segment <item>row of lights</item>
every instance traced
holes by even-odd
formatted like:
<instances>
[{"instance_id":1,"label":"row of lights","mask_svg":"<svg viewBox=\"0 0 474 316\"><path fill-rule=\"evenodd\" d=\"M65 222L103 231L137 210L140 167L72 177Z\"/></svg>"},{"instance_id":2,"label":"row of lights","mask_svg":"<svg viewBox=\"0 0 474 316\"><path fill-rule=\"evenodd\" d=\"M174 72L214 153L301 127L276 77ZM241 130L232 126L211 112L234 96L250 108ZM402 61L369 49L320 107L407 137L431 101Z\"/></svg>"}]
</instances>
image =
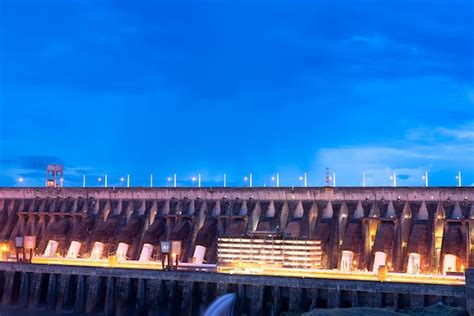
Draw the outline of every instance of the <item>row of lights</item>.
<instances>
[{"instance_id":1,"label":"row of lights","mask_svg":"<svg viewBox=\"0 0 474 316\"><path fill-rule=\"evenodd\" d=\"M167 187L177 187L177 183L176 174L174 174L173 177L167 177ZM243 180L247 187L253 187L253 180L252 173L250 173L249 176L244 176ZM273 187L280 187L280 180L279 173L275 173L277 175L270 178ZM120 182L121 186L125 186L130 187L130 175L127 175L127 177L120 177ZM193 184L193 188L195 186L201 187L201 176L199 173L198 177L192 176L191 180ZM108 178L106 174L104 177L98 177L96 181L100 184L104 183L104 187L108 187ZM393 187L397 187L397 175L395 171L390 177ZM461 171L458 171L458 173L455 178L456 178L458 187L462 187L462 178ZM307 181L307 173L304 173L304 175L298 178L300 182L303 182L303 186L306 187L308 186ZM422 177L425 187L428 187L428 172L425 172ZM332 181L333 187L336 187L336 174L333 172L333 176L328 179ZM364 172L362 175L362 186L366 188L366 175ZM224 187L227 187L227 176L228 175L224 174L223 183ZM17 182L21 185L25 181L23 177L19 177ZM153 176L151 173L150 178L150 187L153 187ZM86 187L86 175L83 175L83 187ZM61 184L64 182L64 178L60 178ZM264 183L264 187L267 187L266 183Z\"/></svg>"}]
</instances>

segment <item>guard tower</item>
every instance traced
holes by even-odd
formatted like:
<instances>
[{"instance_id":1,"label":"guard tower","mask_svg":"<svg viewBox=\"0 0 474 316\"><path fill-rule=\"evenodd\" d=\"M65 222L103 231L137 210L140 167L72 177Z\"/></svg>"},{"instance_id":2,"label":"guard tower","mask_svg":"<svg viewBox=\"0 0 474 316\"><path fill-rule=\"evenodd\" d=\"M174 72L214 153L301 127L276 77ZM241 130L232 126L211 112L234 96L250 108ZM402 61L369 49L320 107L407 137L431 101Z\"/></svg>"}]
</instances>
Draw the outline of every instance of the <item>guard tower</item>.
<instances>
[{"instance_id":1,"label":"guard tower","mask_svg":"<svg viewBox=\"0 0 474 316\"><path fill-rule=\"evenodd\" d=\"M63 165L57 164L53 165L48 165L47 167L46 180L46 187L62 187L63 185Z\"/></svg>"}]
</instances>

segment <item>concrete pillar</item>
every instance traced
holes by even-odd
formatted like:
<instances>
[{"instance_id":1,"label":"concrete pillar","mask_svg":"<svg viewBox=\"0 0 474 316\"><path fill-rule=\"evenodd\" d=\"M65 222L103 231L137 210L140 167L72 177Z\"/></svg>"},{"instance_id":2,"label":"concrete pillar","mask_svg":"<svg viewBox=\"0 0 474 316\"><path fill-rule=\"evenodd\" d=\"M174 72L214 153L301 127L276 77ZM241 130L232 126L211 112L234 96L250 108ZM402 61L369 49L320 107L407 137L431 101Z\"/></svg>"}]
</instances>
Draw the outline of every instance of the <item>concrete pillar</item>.
<instances>
[{"instance_id":1,"label":"concrete pillar","mask_svg":"<svg viewBox=\"0 0 474 316\"><path fill-rule=\"evenodd\" d=\"M272 291L273 304L272 305L272 314L270 315L280 315L281 311L281 291L279 287L272 287L271 291Z\"/></svg>"},{"instance_id":2,"label":"concrete pillar","mask_svg":"<svg viewBox=\"0 0 474 316\"><path fill-rule=\"evenodd\" d=\"M30 274L28 273L21 273L20 291L19 294L19 307L21 308L25 308L28 306L29 292L29 284Z\"/></svg>"},{"instance_id":3,"label":"concrete pillar","mask_svg":"<svg viewBox=\"0 0 474 316\"><path fill-rule=\"evenodd\" d=\"M264 290L263 286L252 286L251 291L252 305L251 303L250 310L250 316L253 316L262 315L263 311L262 306L263 308L263 295Z\"/></svg>"},{"instance_id":4,"label":"concrete pillar","mask_svg":"<svg viewBox=\"0 0 474 316\"><path fill-rule=\"evenodd\" d=\"M176 311L176 307L175 305L177 301L177 288L176 281L167 281L165 282L167 289L168 287L168 315L172 315L176 314L175 309Z\"/></svg>"},{"instance_id":5,"label":"concrete pillar","mask_svg":"<svg viewBox=\"0 0 474 316\"><path fill-rule=\"evenodd\" d=\"M393 293L393 306L395 310L395 311L399 310L400 306L400 294L398 293Z\"/></svg>"},{"instance_id":6,"label":"concrete pillar","mask_svg":"<svg viewBox=\"0 0 474 316\"><path fill-rule=\"evenodd\" d=\"M116 280L116 285L115 283L116 289L116 313L115 315L119 316L124 315L124 316L129 314L127 309L130 297L131 290L130 288L130 284L131 280L127 278L120 278Z\"/></svg>"},{"instance_id":7,"label":"concrete pillar","mask_svg":"<svg viewBox=\"0 0 474 316\"><path fill-rule=\"evenodd\" d=\"M148 315L159 315L159 311L158 308L160 304L160 297L162 293L161 288L161 286L162 280L151 279L146 281L146 299L148 311Z\"/></svg>"},{"instance_id":8,"label":"concrete pillar","mask_svg":"<svg viewBox=\"0 0 474 316\"><path fill-rule=\"evenodd\" d=\"M137 306L136 304L138 314L143 315L141 314L145 314L147 304L146 293L146 284L148 280L144 279L139 279L137 285L137 293L136 297L137 299Z\"/></svg>"},{"instance_id":9,"label":"concrete pillar","mask_svg":"<svg viewBox=\"0 0 474 316\"><path fill-rule=\"evenodd\" d=\"M466 310L469 315L474 315L474 268L471 268L466 270L465 274L466 280L465 279L466 289Z\"/></svg>"},{"instance_id":10,"label":"concrete pillar","mask_svg":"<svg viewBox=\"0 0 474 316\"><path fill-rule=\"evenodd\" d=\"M227 293L228 293L229 289L229 284L225 283L218 283L217 286L217 294L216 292L217 297L221 296Z\"/></svg>"},{"instance_id":11,"label":"concrete pillar","mask_svg":"<svg viewBox=\"0 0 474 316\"><path fill-rule=\"evenodd\" d=\"M4 277L5 275L4 283L2 299L2 302L1 302L3 306L7 306L11 304L12 293L14 286L14 280L15 272L5 272Z\"/></svg>"},{"instance_id":12,"label":"concrete pillar","mask_svg":"<svg viewBox=\"0 0 474 316\"><path fill-rule=\"evenodd\" d=\"M351 307L359 307L359 304L358 295L357 291L352 291L350 292L351 300Z\"/></svg>"},{"instance_id":13,"label":"concrete pillar","mask_svg":"<svg viewBox=\"0 0 474 316\"><path fill-rule=\"evenodd\" d=\"M410 308L414 309L417 308L423 308L424 306L424 295L412 294L410 296ZM467 282L466 283L467 285Z\"/></svg>"},{"instance_id":14,"label":"concrete pillar","mask_svg":"<svg viewBox=\"0 0 474 316\"><path fill-rule=\"evenodd\" d=\"M290 212L289 206L287 202L285 202L282 207L280 217L279 219L277 218L274 219L274 224L276 220L276 224L284 231L286 227L288 220L288 219Z\"/></svg>"},{"instance_id":15,"label":"concrete pillar","mask_svg":"<svg viewBox=\"0 0 474 316\"><path fill-rule=\"evenodd\" d=\"M328 293L327 306L329 308L339 308L340 306L341 295L341 291L339 290L334 290L328 289Z\"/></svg>"},{"instance_id":16,"label":"concrete pillar","mask_svg":"<svg viewBox=\"0 0 474 316\"><path fill-rule=\"evenodd\" d=\"M76 290L76 294L74 308L74 312L79 313L84 313L85 309L86 301L86 276L79 275Z\"/></svg>"},{"instance_id":17,"label":"concrete pillar","mask_svg":"<svg viewBox=\"0 0 474 316\"><path fill-rule=\"evenodd\" d=\"M85 309L86 313L91 313L95 311L98 303L98 301L100 298L100 293L99 293L101 286L101 281L100 277L96 276L89 276L88 278L87 276L88 287L86 295L86 304Z\"/></svg>"},{"instance_id":18,"label":"concrete pillar","mask_svg":"<svg viewBox=\"0 0 474 316\"><path fill-rule=\"evenodd\" d=\"M65 306L70 300L71 291L69 290L70 284L70 280L71 276L63 274L59 276L59 283L57 295L56 312L61 312L64 308Z\"/></svg>"},{"instance_id":19,"label":"concrete pillar","mask_svg":"<svg viewBox=\"0 0 474 316\"><path fill-rule=\"evenodd\" d=\"M50 274L48 282L47 304L47 310L54 310L56 309L57 301L57 294L58 286L57 288L58 280L58 275L54 274Z\"/></svg>"},{"instance_id":20,"label":"concrete pillar","mask_svg":"<svg viewBox=\"0 0 474 316\"><path fill-rule=\"evenodd\" d=\"M193 309L194 286L194 282L184 282L183 285L182 297L181 304L180 313L178 314L185 316L190 315L188 316L192 315Z\"/></svg>"},{"instance_id":21,"label":"concrete pillar","mask_svg":"<svg viewBox=\"0 0 474 316\"><path fill-rule=\"evenodd\" d=\"M201 298L201 302L205 305L203 306L207 306L210 301L209 294L208 284L206 283L200 283L199 288L200 286Z\"/></svg>"},{"instance_id":22,"label":"concrete pillar","mask_svg":"<svg viewBox=\"0 0 474 316\"><path fill-rule=\"evenodd\" d=\"M301 288L289 288L289 312L292 313L301 312L300 307L301 309L301 302L303 294L303 289Z\"/></svg>"},{"instance_id":23,"label":"concrete pillar","mask_svg":"<svg viewBox=\"0 0 474 316\"><path fill-rule=\"evenodd\" d=\"M368 296L368 303L369 307L378 308L382 307L382 293L380 292L374 292L370 293L369 291Z\"/></svg>"},{"instance_id":24,"label":"concrete pillar","mask_svg":"<svg viewBox=\"0 0 474 316\"><path fill-rule=\"evenodd\" d=\"M112 276L107 278L106 287L106 293L104 307L104 311L105 315L109 316L110 315L115 315L115 286L115 280Z\"/></svg>"},{"instance_id":25,"label":"concrete pillar","mask_svg":"<svg viewBox=\"0 0 474 316\"><path fill-rule=\"evenodd\" d=\"M319 305L320 298L319 297L319 290L316 288L312 288L308 291L310 291L311 299L311 305L310 310L316 309Z\"/></svg>"},{"instance_id":26,"label":"concrete pillar","mask_svg":"<svg viewBox=\"0 0 474 316\"><path fill-rule=\"evenodd\" d=\"M39 304L40 297L41 291L41 285L43 280L45 276L44 274L38 274L34 273L36 274L32 274L31 279L29 298L28 308L31 309L35 309Z\"/></svg>"}]
</instances>

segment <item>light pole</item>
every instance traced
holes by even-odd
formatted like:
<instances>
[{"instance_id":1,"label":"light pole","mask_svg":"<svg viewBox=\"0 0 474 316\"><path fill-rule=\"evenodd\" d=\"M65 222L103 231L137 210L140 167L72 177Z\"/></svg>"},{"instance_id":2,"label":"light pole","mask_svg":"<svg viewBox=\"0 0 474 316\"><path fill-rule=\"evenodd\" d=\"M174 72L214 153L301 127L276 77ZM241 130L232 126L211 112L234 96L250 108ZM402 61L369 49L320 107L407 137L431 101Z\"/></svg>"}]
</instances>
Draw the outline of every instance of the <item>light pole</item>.
<instances>
[{"instance_id":1,"label":"light pole","mask_svg":"<svg viewBox=\"0 0 474 316\"><path fill-rule=\"evenodd\" d=\"M101 186L102 181L102 177L98 177L97 182L98 180L99 186Z\"/></svg>"},{"instance_id":2,"label":"light pole","mask_svg":"<svg viewBox=\"0 0 474 316\"><path fill-rule=\"evenodd\" d=\"M201 174L198 174L198 185L199 189L201 186L201 182L202 178L201 179Z\"/></svg>"},{"instance_id":3,"label":"light pole","mask_svg":"<svg viewBox=\"0 0 474 316\"><path fill-rule=\"evenodd\" d=\"M422 178L424 181L424 183L425 187L428 187L428 172L425 172Z\"/></svg>"},{"instance_id":4,"label":"light pole","mask_svg":"<svg viewBox=\"0 0 474 316\"><path fill-rule=\"evenodd\" d=\"M107 179L108 181L107 175L105 175L104 180L104 187L108 188L107 187L107 181L108 183Z\"/></svg>"},{"instance_id":5,"label":"light pole","mask_svg":"<svg viewBox=\"0 0 474 316\"><path fill-rule=\"evenodd\" d=\"M366 176L365 172L363 173L362 174L362 186L365 187L366 187Z\"/></svg>"},{"instance_id":6,"label":"light pole","mask_svg":"<svg viewBox=\"0 0 474 316\"><path fill-rule=\"evenodd\" d=\"M130 175L127 175L127 186L129 189L130 185Z\"/></svg>"},{"instance_id":7,"label":"light pole","mask_svg":"<svg viewBox=\"0 0 474 316\"><path fill-rule=\"evenodd\" d=\"M253 176L251 172L249 175L249 185L251 189L253 185Z\"/></svg>"},{"instance_id":8,"label":"light pole","mask_svg":"<svg viewBox=\"0 0 474 316\"><path fill-rule=\"evenodd\" d=\"M224 179L223 183L224 189L227 185L227 176L225 172L224 174L223 181Z\"/></svg>"},{"instance_id":9,"label":"light pole","mask_svg":"<svg viewBox=\"0 0 474 316\"><path fill-rule=\"evenodd\" d=\"M332 176L327 177L326 181L326 185L329 186L330 186L330 182L332 181L332 186L335 187L336 187L336 173L333 173Z\"/></svg>"},{"instance_id":10,"label":"light pole","mask_svg":"<svg viewBox=\"0 0 474 316\"><path fill-rule=\"evenodd\" d=\"M170 187L172 179L173 178L169 177L167 179L167 187Z\"/></svg>"},{"instance_id":11,"label":"light pole","mask_svg":"<svg viewBox=\"0 0 474 316\"><path fill-rule=\"evenodd\" d=\"M396 187L397 185L397 183L396 178L397 180L396 172L393 172L393 175L391 176L390 177L391 180L393 180L393 187Z\"/></svg>"},{"instance_id":12,"label":"light pole","mask_svg":"<svg viewBox=\"0 0 474 316\"><path fill-rule=\"evenodd\" d=\"M461 171L458 171L458 176L457 174L456 178L458 181L458 187L461 187L462 186L462 182Z\"/></svg>"},{"instance_id":13,"label":"light pole","mask_svg":"<svg viewBox=\"0 0 474 316\"><path fill-rule=\"evenodd\" d=\"M196 179L197 178L193 176L192 179L192 185L194 188L196 180Z\"/></svg>"},{"instance_id":14,"label":"light pole","mask_svg":"<svg viewBox=\"0 0 474 316\"><path fill-rule=\"evenodd\" d=\"M120 178L121 187L124 187L125 178L123 177Z\"/></svg>"},{"instance_id":15,"label":"light pole","mask_svg":"<svg viewBox=\"0 0 474 316\"><path fill-rule=\"evenodd\" d=\"M247 188L247 181L250 179L246 176L244 176L245 187L246 186Z\"/></svg>"},{"instance_id":16,"label":"light pole","mask_svg":"<svg viewBox=\"0 0 474 316\"><path fill-rule=\"evenodd\" d=\"M299 181L301 181L302 182L304 187L307 187L307 173L304 173L304 175L299 177Z\"/></svg>"},{"instance_id":17,"label":"light pole","mask_svg":"<svg viewBox=\"0 0 474 316\"><path fill-rule=\"evenodd\" d=\"M177 183L177 177L175 173L173 176L173 187L175 187L176 189Z\"/></svg>"},{"instance_id":18,"label":"light pole","mask_svg":"<svg viewBox=\"0 0 474 316\"><path fill-rule=\"evenodd\" d=\"M274 176L271 177L272 186L276 186L274 187L278 186L274 184L276 179L276 177Z\"/></svg>"},{"instance_id":19,"label":"light pole","mask_svg":"<svg viewBox=\"0 0 474 316\"><path fill-rule=\"evenodd\" d=\"M86 185L86 175L83 175L83 186L85 189Z\"/></svg>"},{"instance_id":20,"label":"light pole","mask_svg":"<svg viewBox=\"0 0 474 316\"><path fill-rule=\"evenodd\" d=\"M150 174L150 186L152 189L153 185L153 174Z\"/></svg>"}]
</instances>

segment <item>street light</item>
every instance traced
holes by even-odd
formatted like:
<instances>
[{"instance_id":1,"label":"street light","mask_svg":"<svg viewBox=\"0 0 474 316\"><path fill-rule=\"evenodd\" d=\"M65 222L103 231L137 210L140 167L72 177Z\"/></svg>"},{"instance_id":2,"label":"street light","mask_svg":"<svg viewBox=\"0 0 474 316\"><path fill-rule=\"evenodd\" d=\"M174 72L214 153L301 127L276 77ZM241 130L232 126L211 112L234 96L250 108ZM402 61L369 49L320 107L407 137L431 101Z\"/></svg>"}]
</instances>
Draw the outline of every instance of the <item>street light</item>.
<instances>
[{"instance_id":1,"label":"street light","mask_svg":"<svg viewBox=\"0 0 474 316\"><path fill-rule=\"evenodd\" d=\"M456 178L458 181L458 187L461 187L462 186L462 182L461 171L458 171L458 176L457 174Z\"/></svg>"},{"instance_id":2,"label":"street light","mask_svg":"<svg viewBox=\"0 0 474 316\"><path fill-rule=\"evenodd\" d=\"M124 187L125 182L125 178L123 177L121 177L120 180L121 186Z\"/></svg>"},{"instance_id":3,"label":"street light","mask_svg":"<svg viewBox=\"0 0 474 316\"><path fill-rule=\"evenodd\" d=\"M193 176L192 179L193 186L192 184L193 188L195 185L196 179L197 178Z\"/></svg>"},{"instance_id":4,"label":"street light","mask_svg":"<svg viewBox=\"0 0 474 316\"><path fill-rule=\"evenodd\" d=\"M396 187L397 185L396 178L397 180L396 172L393 172L393 175L391 176L390 177L391 180L393 180L393 187Z\"/></svg>"},{"instance_id":5,"label":"street light","mask_svg":"<svg viewBox=\"0 0 474 316\"><path fill-rule=\"evenodd\" d=\"M275 182L275 187L279 187L280 185L280 180L279 173L276 173L276 176L272 176L271 179L272 182Z\"/></svg>"},{"instance_id":6,"label":"street light","mask_svg":"<svg viewBox=\"0 0 474 316\"><path fill-rule=\"evenodd\" d=\"M428 187L428 172L424 172L426 173L422 176L422 178L424 181L425 187Z\"/></svg>"},{"instance_id":7,"label":"street light","mask_svg":"<svg viewBox=\"0 0 474 316\"><path fill-rule=\"evenodd\" d=\"M306 187L307 187L307 173L304 173L304 175L299 177L299 181L303 182L303 186Z\"/></svg>"},{"instance_id":8,"label":"street light","mask_svg":"<svg viewBox=\"0 0 474 316\"><path fill-rule=\"evenodd\" d=\"M247 183L249 179L248 176L244 176L244 179L243 177L245 184L246 187L247 185Z\"/></svg>"},{"instance_id":9,"label":"street light","mask_svg":"<svg viewBox=\"0 0 474 316\"><path fill-rule=\"evenodd\" d=\"M169 187L171 183L172 179L173 178L169 177L167 179L167 187Z\"/></svg>"},{"instance_id":10,"label":"street light","mask_svg":"<svg viewBox=\"0 0 474 316\"><path fill-rule=\"evenodd\" d=\"M308 184L307 173L305 172L303 176L299 178L302 178L302 181L305 183L303 183L305 188L306 186L307 188Z\"/></svg>"},{"instance_id":11,"label":"street light","mask_svg":"<svg viewBox=\"0 0 474 316\"><path fill-rule=\"evenodd\" d=\"M336 187L336 172L335 174L334 172L332 177L330 176L328 177L328 181L332 181L332 186L335 187Z\"/></svg>"}]
</instances>

